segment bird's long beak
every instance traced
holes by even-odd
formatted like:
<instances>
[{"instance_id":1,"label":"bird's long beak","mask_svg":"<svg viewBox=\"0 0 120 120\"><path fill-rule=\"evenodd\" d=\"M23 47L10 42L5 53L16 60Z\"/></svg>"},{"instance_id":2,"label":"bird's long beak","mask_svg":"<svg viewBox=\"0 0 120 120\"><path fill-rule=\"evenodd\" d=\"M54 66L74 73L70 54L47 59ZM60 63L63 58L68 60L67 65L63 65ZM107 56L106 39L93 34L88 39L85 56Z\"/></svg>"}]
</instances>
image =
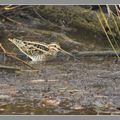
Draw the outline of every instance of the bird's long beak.
<instances>
[{"instance_id":1,"label":"bird's long beak","mask_svg":"<svg viewBox=\"0 0 120 120\"><path fill-rule=\"evenodd\" d=\"M74 57L72 54L66 51L61 48L61 52L65 53L73 57Z\"/></svg>"}]
</instances>

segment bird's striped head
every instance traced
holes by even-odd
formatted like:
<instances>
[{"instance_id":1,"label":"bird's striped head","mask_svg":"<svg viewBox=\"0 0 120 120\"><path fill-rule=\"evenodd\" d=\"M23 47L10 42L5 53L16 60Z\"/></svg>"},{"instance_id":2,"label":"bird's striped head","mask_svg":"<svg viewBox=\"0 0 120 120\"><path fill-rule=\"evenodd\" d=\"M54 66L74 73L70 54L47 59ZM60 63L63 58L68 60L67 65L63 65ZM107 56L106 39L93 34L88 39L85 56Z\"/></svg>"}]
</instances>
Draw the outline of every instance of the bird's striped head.
<instances>
[{"instance_id":1,"label":"bird's striped head","mask_svg":"<svg viewBox=\"0 0 120 120\"><path fill-rule=\"evenodd\" d=\"M56 43L52 43L48 45L48 49L51 50L53 50L57 52L61 50L61 47Z\"/></svg>"},{"instance_id":2,"label":"bird's striped head","mask_svg":"<svg viewBox=\"0 0 120 120\"><path fill-rule=\"evenodd\" d=\"M59 52L59 51L69 55L72 56L73 56L73 55L66 51L61 48L59 44L55 43L52 43L48 45L48 49L51 51Z\"/></svg>"}]
</instances>

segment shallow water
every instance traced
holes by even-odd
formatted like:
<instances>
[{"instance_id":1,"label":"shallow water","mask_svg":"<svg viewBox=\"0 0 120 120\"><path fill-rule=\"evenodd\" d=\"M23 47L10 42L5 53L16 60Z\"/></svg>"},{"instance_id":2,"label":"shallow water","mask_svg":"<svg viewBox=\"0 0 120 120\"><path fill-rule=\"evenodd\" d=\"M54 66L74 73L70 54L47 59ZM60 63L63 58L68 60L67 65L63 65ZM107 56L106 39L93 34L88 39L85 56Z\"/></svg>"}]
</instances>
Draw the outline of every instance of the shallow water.
<instances>
[{"instance_id":1,"label":"shallow water","mask_svg":"<svg viewBox=\"0 0 120 120\"><path fill-rule=\"evenodd\" d=\"M117 111L117 114L119 114L119 110L120 104L119 100L120 98L120 82L119 77L120 79L119 63L115 63L113 59L98 59L83 59L75 61L60 62L56 62L38 63L32 65L36 68L40 70L36 71L26 71L28 70L13 72L9 72L5 70L0 70L0 114L41 114L39 115L48 114L68 114L72 115L77 114L83 115L86 114L90 115L97 114L99 110L101 114L111 114L111 108L115 107L113 111L112 109L112 114Z\"/></svg>"}]
</instances>

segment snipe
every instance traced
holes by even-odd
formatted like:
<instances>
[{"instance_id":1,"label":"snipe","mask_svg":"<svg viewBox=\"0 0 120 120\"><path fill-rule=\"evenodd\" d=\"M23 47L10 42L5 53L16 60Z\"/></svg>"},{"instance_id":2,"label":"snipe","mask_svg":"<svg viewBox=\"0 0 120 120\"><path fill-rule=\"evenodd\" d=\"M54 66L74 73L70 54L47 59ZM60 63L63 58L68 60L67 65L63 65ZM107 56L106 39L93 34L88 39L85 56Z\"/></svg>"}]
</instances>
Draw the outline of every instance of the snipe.
<instances>
[{"instance_id":1,"label":"snipe","mask_svg":"<svg viewBox=\"0 0 120 120\"><path fill-rule=\"evenodd\" d=\"M60 52L68 54L71 56L73 55L71 54L68 52L67 52L61 48L58 44L54 43L48 44L39 42L25 41L20 40L16 39L17 38L11 39L9 38L8 40L12 42L17 48L27 56L33 61L48 61L53 59L56 58L58 52Z\"/></svg>"}]
</instances>

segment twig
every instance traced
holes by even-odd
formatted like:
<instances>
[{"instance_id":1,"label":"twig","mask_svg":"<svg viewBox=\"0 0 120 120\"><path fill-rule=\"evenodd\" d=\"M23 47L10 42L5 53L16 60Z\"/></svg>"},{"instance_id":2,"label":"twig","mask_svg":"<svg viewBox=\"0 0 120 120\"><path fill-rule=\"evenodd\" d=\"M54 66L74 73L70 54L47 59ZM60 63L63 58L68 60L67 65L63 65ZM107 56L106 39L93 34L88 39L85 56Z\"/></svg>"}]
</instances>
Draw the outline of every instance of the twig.
<instances>
[{"instance_id":1,"label":"twig","mask_svg":"<svg viewBox=\"0 0 120 120\"><path fill-rule=\"evenodd\" d=\"M15 59L23 63L32 69L37 70L35 68L31 66L26 62L17 57L12 55L13 54L5 53L6 55Z\"/></svg>"},{"instance_id":2,"label":"twig","mask_svg":"<svg viewBox=\"0 0 120 120\"><path fill-rule=\"evenodd\" d=\"M0 48L4 51L2 52L6 53L6 51L0 42Z\"/></svg>"},{"instance_id":3,"label":"twig","mask_svg":"<svg viewBox=\"0 0 120 120\"><path fill-rule=\"evenodd\" d=\"M8 10L7 11L15 9L21 6L16 6L8 5L4 7L4 10Z\"/></svg>"},{"instance_id":4,"label":"twig","mask_svg":"<svg viewBox=\"0 0 120 120\"><path fill-rule=\"evenodd\" d=\"M20 70L20 68L9 66L4 65L0 65L0 69L6 69L10 70L8 69L13 70Z\"/></svg>"},{"instance_id":5,"label":"twig","mask_svg":"<svg viewBox=\"0 0 120 120\"><path fill-rule=\"evenodd\" d=\"M48 24L54 26L52 27L57 27L57 28L65 30L70 29L65 27L63 29L63 27L58 25L54 23L49 20L47 20L37 12L37 10L33 8L33 10L38 17L42 20L48 23Z\"/></svg>"},{"instance_id":6,"label":"twig","mask_svg":"<svg viewBox=\"0 0 120 120\"><path fill-rule=\"evenodd\" d=\"M120 21L120 11L117 6L116 4L115 7L115 8L117 12L117 15Z\"/></svg>"},{"instance_id":7,"label":"twig","mask_svg":"<svg viewBox=\"0 0 120 120\"><path fill-rule=\"evenodd\" d=\"M2 52L6 53L6 51L0 42L0 48L4 51ZM3 58L4 60L3 61L5 62L5 53Z\"/></svg>"},{"instance_id":8,"label":"twig","mask_svg":"<svg viewBox=\"0 0 120 120\"><path fill-rule=\"evenodd\" d=\"M33 6L28 5L30 6L25 6L24 4L24 8L22 5L17 5L17 6L11 9L7 10L3 7L0 7L1 12L2 10L2 15L7 13L10 12L8 13L13 12L20 10L26 9L27 8L31 8ZM1 14L0 13L0 15L1 15Z\"/></svg>"},{"instance_id":9,"label":"twig","mask_svg":"<svg viewBox=\"0 0 120 120\"><path fill-rule=\"evenodd\" d=\"M7 20L18 25L23 25L21 23L14 20L10 18L3 15L0 16L2 16Z\"/></svg>"},{"instance_id":10,"label":"twig","mask_svg":"<svg viewBox=\"0 0 120 120\"><path fill-rule=\"evenodd\" d=\"M92 56L90 57L95 56L100 56L98 57L104 56L108 56L112 57L116 56L116 53L113 51L85 51L81 52L78 52L77 55L79 57L88 57ZM119 56L120 54L120 52L118 51L116 51Z\"/></svg>"},{"instance_id":11,"label":"twig","mask_svg":"<svg viewBox=\"0 0 120 120\"><path fill-rule=\"evenodd\" d=\"M32 69L37 70L35 68L31 66L26 62L15 56L14 57L12 53L8 53L0 43L0 48L3 50L4 54L17 60L23 63Z\"/></svg>"},{"instance_id":12,"label":"twig","mask_svg":"<svg viewBox=\"0 0 120 120\"><path fill-rule=\"evenodd\" d=\"M36 10L36 9L33 8L33 10L38 17L42 20L48 22L48 21L39 14Z\"/></svg>"}]
</instances>

